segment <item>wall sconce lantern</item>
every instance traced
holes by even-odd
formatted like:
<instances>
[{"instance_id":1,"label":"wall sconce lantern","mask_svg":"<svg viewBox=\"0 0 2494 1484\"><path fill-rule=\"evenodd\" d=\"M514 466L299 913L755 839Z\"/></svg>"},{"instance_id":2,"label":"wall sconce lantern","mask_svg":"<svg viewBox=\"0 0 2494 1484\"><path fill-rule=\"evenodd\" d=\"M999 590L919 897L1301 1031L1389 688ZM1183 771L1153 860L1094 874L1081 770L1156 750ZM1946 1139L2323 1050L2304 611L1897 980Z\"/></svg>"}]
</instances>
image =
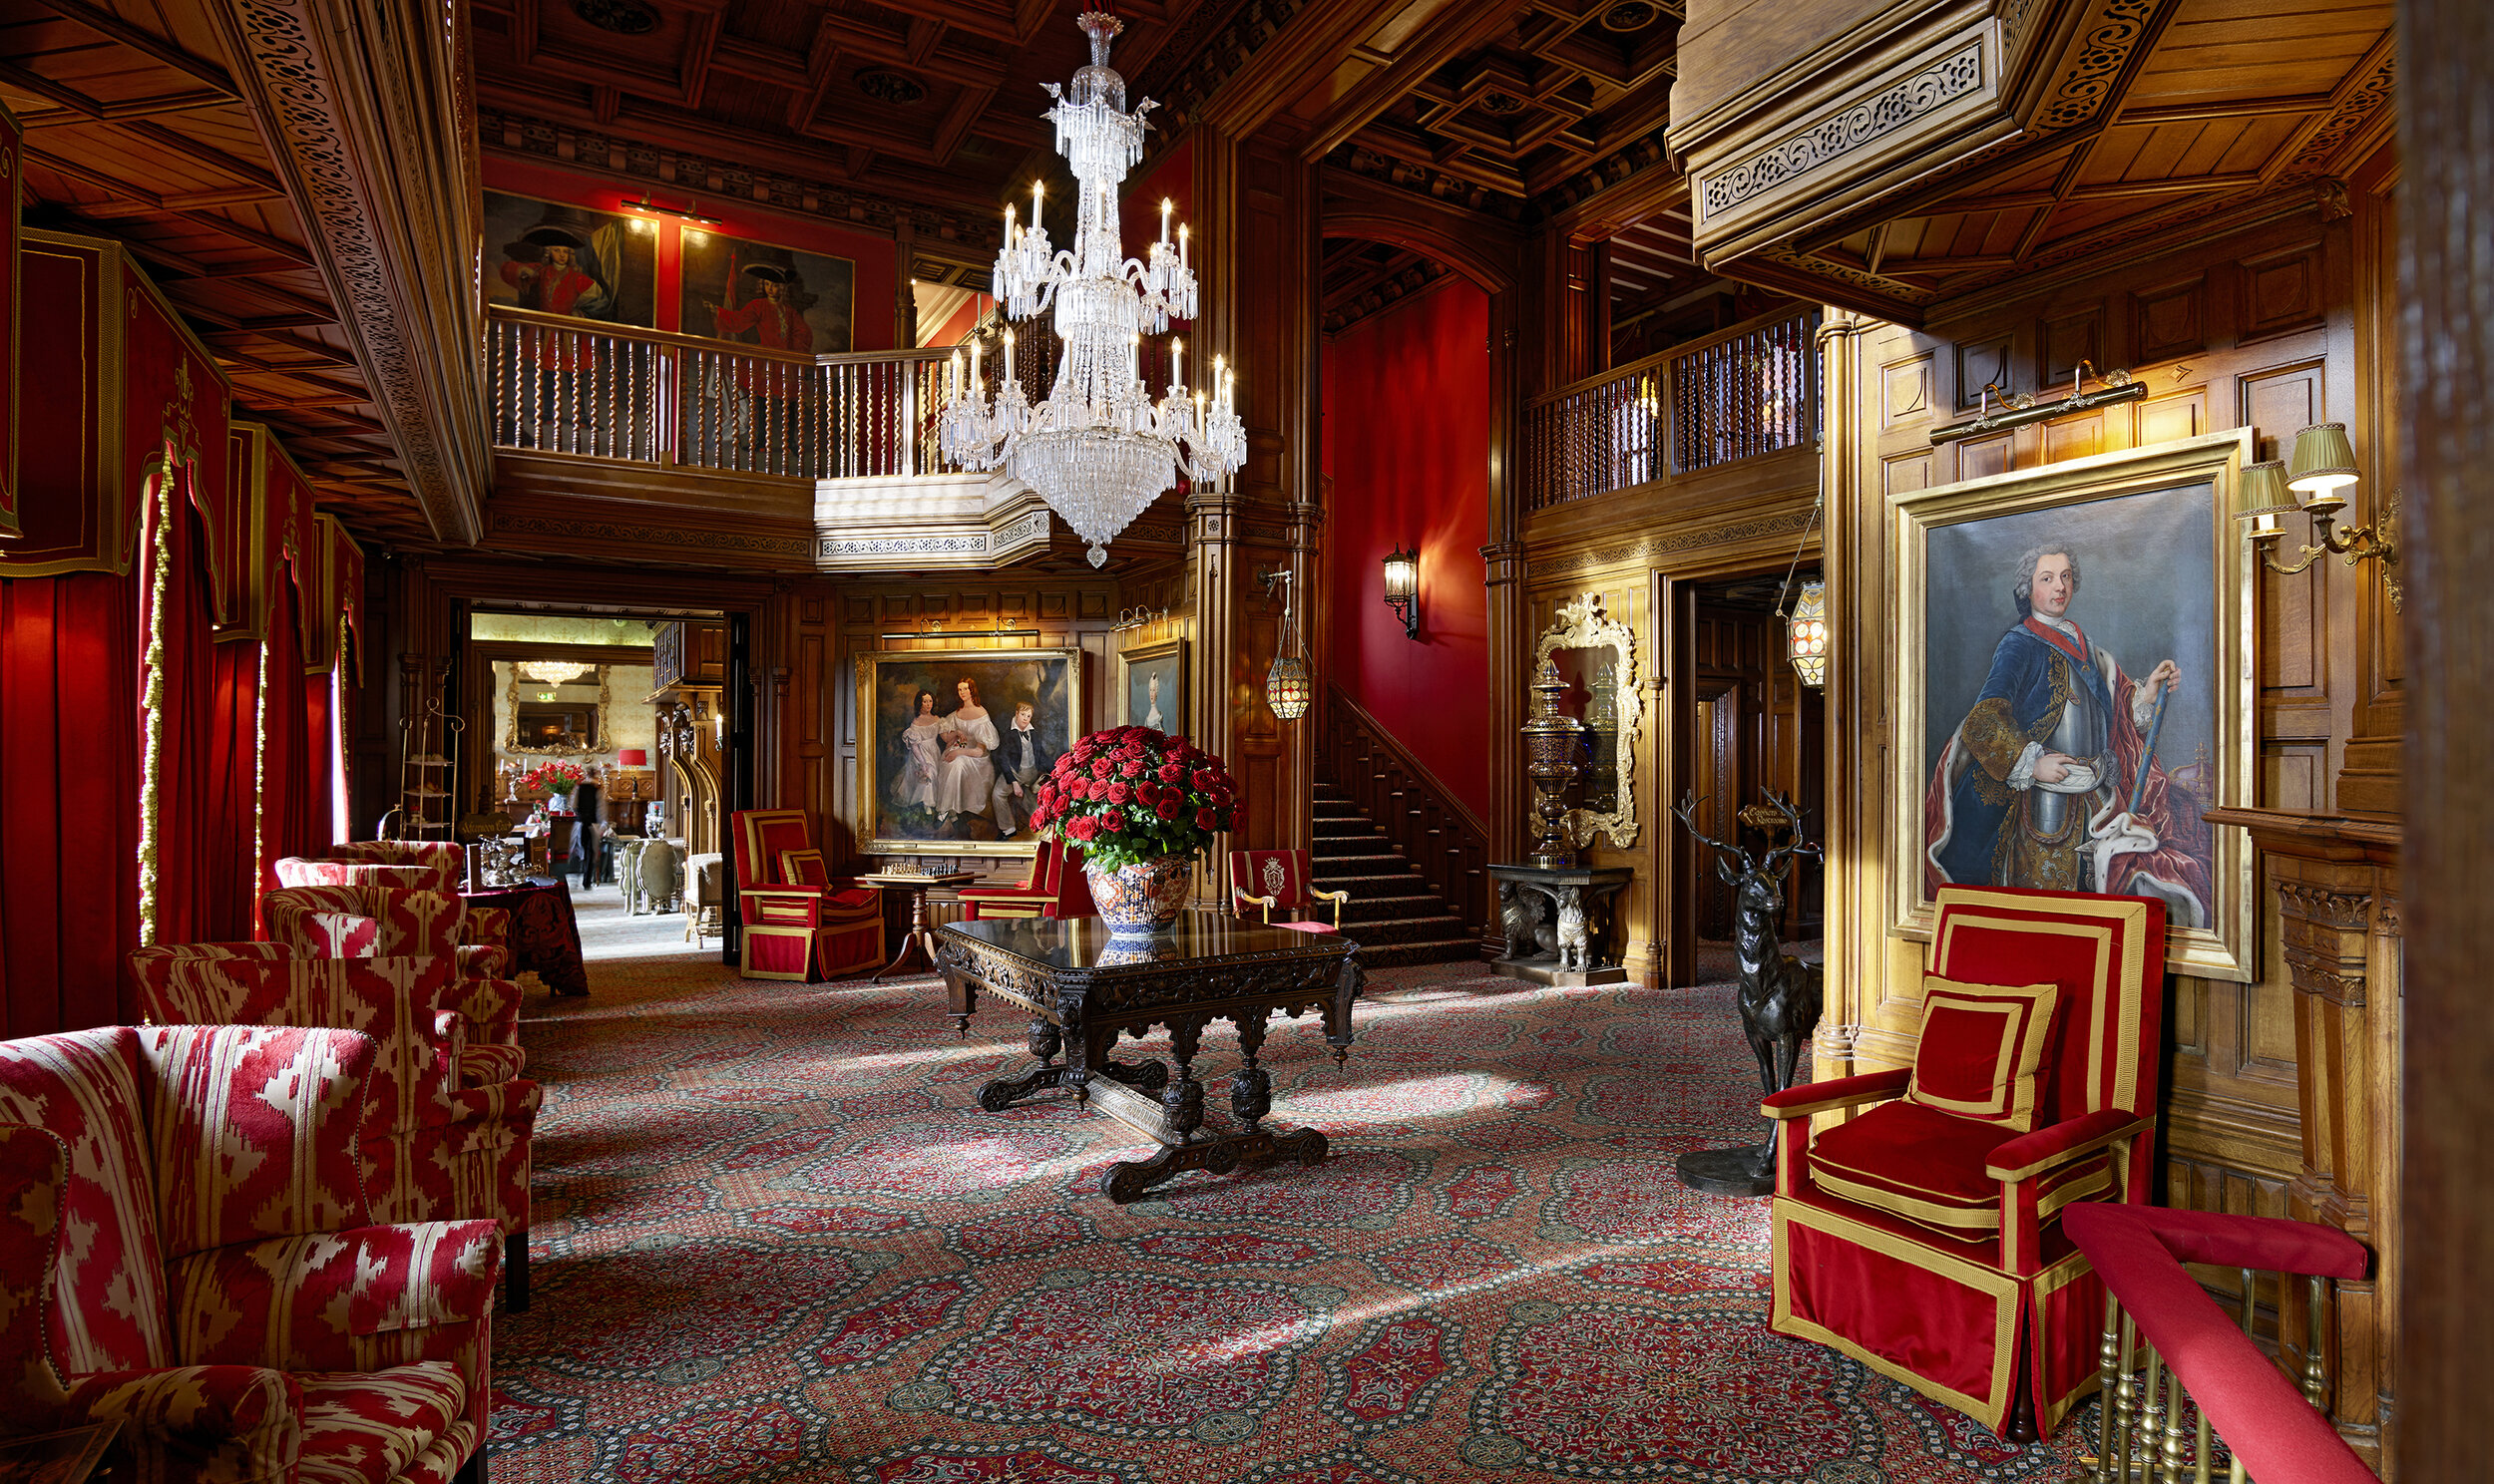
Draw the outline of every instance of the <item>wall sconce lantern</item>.
<instances>
[{"instance_id":1,"label":"wall sconce lantern","mask_svg":"<svg viewBox=\"0 0 2494 1484\"><path fill-rule=\"evenodd\" d=\"M2372 524L2343 530L2334 529L2335 518L2347 503L2342 492L2360 479L2343 423L2325 423L2304 428L2296 436L2289 460L2253 464L2242 470L2238 519L2250 522L2246 536L2268 569L2286 575L2301 573L2323 555L2340 555L2351 567L2372 556L2382 560L2384 585L2394 609L2402 607L2403 590L2398 577L2395 530L2398 502L2395 491ZM2293 565L2280 565L2274 553L2285 534L2278 517L2298 509L2310 518L2316 545L2303 545Z\"/></svg>"},{"instance_id":2,"label":"wall sconce lantern","mask_svg":"<svg viewBox=\"0 0 2494 1484\"><path fill-rule=\"evenodd\" d=\"M1826 585L1823 580L1813 579L1802 584L1786 621L1789 659L1802 682L1813 688L1823 688L1829 663L1830 637L1826 614Z\"/></svg>"},{"instance_id":3,"label":"wall sconce lantern","mask_svg":"<svg viewBox=\"0 0 2494 1484\"><path fill-rule=\"evenodd\" d=\"M1269 592L1278 584L1282 589L1283 615L1274 658L1268 671L1265 690L1269 709L1278 720L1291 721L1306 715L1313 697L1312 675L1304 655L1290 653L1294 638L1289 589L1294 574L1288 569L1276 568L1257 573Z\"/></svg>"},{"instance_id":4,"label":"wall sconce lantern","mask_svg":"<svg viewBox=\"0 0 2494 1484\"><path fill-rule=\"evenodd\" d=\"M1398 549L1384 558L1384 584L1385 602L1403 620L1407 638L1419 639L1419 573L1417 549L1409 551Z\"/></svg>"}]
</instances>

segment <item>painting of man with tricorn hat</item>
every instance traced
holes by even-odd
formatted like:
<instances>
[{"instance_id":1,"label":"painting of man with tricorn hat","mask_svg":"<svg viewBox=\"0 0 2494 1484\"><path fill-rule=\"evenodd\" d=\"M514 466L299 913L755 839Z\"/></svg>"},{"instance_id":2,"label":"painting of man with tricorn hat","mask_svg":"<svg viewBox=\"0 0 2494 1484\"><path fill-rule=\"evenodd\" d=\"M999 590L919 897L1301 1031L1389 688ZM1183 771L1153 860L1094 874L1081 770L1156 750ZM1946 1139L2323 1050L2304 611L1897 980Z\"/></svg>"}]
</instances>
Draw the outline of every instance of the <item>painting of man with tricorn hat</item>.
<instances>
[{"instance_id":1,"label":"painting of man with tricorn hat","mask_svg":"<svg viewBox=\"0 0 2494 1484\"><path fill-rule=\"evenodd\" d=\"M496 302L545 313L646 327L653 325L655 236L650 224L571 205L486 190L484 200L487 241L501 258L488 273L489 297Z\"/></svg>"},{"instance_id":2,"label":"painting of man with tricorn hat","mask_svg":"<svg viewBox=\"0 0 2494 1484\"><path fill-rule=\"evenodd\" d=\"M842 352L851 349L850 317L855 266L847 260L764 243L687 230L683 239L680 323L684 331L772 349L800 353Z\"/></svg>"}]
</instances>

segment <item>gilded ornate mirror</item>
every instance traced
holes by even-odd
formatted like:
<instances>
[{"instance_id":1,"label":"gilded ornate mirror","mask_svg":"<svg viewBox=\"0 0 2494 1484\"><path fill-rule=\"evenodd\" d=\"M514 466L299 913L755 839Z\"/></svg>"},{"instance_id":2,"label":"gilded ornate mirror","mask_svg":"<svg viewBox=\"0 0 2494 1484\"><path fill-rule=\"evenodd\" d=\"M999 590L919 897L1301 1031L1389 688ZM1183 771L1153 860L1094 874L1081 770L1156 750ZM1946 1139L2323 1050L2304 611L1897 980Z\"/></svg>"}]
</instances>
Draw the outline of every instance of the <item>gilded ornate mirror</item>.
<instances>
[{"instance_id":1,"label":"gilded ornate mirror","mask_svg":"<svg viewBox=\"0 0 2494 1484\"><path fill-rule=\"evenodd\" d=\"M1540 637L1533 667L1548 659L1570 686L1559 702L1564 713L1584 724L1587 734L1585 770L1563 822L1578 847L1602 837L1619 850L1633 846L1638 830L1632 772L1643 703L1636 682L1634 635L1630 627L1605 613L1598 592L1561 604L1550 627Z\"/></svg>"},{"instance_id":2,"label":"gilded ornate mirror","mask_svg":"<svg viewBox=\"0 0 2494 1484\"><path fill-rule=\"evenodd\" d=\"M523 660L511 664L504 752L547 755L574 755L605 750L610 667L569 661Z\"/></svg>"}]
</instances>

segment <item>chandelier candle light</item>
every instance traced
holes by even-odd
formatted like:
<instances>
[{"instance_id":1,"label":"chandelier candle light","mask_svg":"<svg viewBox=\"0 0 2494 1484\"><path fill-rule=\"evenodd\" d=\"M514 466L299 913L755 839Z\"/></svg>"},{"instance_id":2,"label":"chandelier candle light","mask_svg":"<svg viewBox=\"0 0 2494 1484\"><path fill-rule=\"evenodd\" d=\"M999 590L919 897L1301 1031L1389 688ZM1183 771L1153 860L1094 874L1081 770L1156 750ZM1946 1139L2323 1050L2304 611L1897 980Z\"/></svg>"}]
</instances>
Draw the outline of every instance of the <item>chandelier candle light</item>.
<instances>
[{"instance_id":1,"label":"chandelier candle light","mask_svg":"<svg viewBox=\"0 0 2494 1484\"><path fill-rule=\"evenodd\" d=\"M1108 45L1123 27L1114 17L1094 10L1077 18L1090 40L1091 64L1076 72L1068 95L1049 83L1056 144L1078 183L1072 250L1054 251L1043 225L1044 183L1034 183L1029 224L1020 224L1011 205L993 279L1005 317L1022 321L1051 310L1063 351L1046 399L1031 403L1018 377L1015 336L1007 332L998 386L991 396L976 341L967 362L956 352L938 435L945 456L973 471L1001 469L1032 487L1086 543L1091 565L1105 563L1105 546L1180 476L1201 482L1233 474L1245 460L1246 438L1234 404L1234 374L1215 356L1208 386L1190 392L1185 382L1183 341L1173 341L1166 394L1154 402L1140 375L1142 337L1196 316L1199 298L1184 225L1170 238L1172 204L1162 202L1160 236L1142 260L1123 258L1115 186L1141 159L1148 99L1126 112L1124 80L1108 66Z\"/></svg>"}]
</instances>

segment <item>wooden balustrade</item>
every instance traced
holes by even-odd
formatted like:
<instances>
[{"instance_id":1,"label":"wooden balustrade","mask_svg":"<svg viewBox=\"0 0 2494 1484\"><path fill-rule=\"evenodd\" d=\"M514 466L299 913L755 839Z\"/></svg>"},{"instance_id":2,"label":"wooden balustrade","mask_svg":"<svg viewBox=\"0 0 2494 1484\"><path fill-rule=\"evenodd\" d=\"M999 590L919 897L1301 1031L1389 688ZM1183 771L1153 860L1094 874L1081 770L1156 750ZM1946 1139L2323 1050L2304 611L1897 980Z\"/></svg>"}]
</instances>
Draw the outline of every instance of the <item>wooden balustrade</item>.
<instances>
[{"instance_id":1,"label":"wooden balustrade","mask_svg":"<svg viewBox=\"0 0 2494 1484\"><path fill-rule=\"evenodd\" d=\"M1543 509L1806 445L1817 437L1819 384L1815 335L1819 314L1815 308L1782 311L1558 389L1527 403L1522 440L1524 487L1528 509Z\"/></svg>"},{"instance_id":2,"label":"wooden balustrade","mask_svg":"<svg viewBox=\"0 0 2494 1484\"><path fill-rule=\"evenodd\" d=\"M898 477L959 472L937 448L936 432L951 353L948 349L807 355L495 306L488 312L487 355L497 447L806 480ZM1043 378L1049 369L1044 358L1026 369Z\"/></svg>"},{"instance_id":3,"label":"wooden balustrade","mask_svg":"<svg viewBox=\"0 0 2494 1484\"><path fill-rule=\"evenodd\" d=\"M1470 930L1487 941L1495 921L1494 888L1486 873L1490 847L1488 833L1478 817L1453 795L1381 724L1338 686L1329 686L1323 742L1324 770L1331 783L1370 817Z\"/></svg>"}]
</instances>

